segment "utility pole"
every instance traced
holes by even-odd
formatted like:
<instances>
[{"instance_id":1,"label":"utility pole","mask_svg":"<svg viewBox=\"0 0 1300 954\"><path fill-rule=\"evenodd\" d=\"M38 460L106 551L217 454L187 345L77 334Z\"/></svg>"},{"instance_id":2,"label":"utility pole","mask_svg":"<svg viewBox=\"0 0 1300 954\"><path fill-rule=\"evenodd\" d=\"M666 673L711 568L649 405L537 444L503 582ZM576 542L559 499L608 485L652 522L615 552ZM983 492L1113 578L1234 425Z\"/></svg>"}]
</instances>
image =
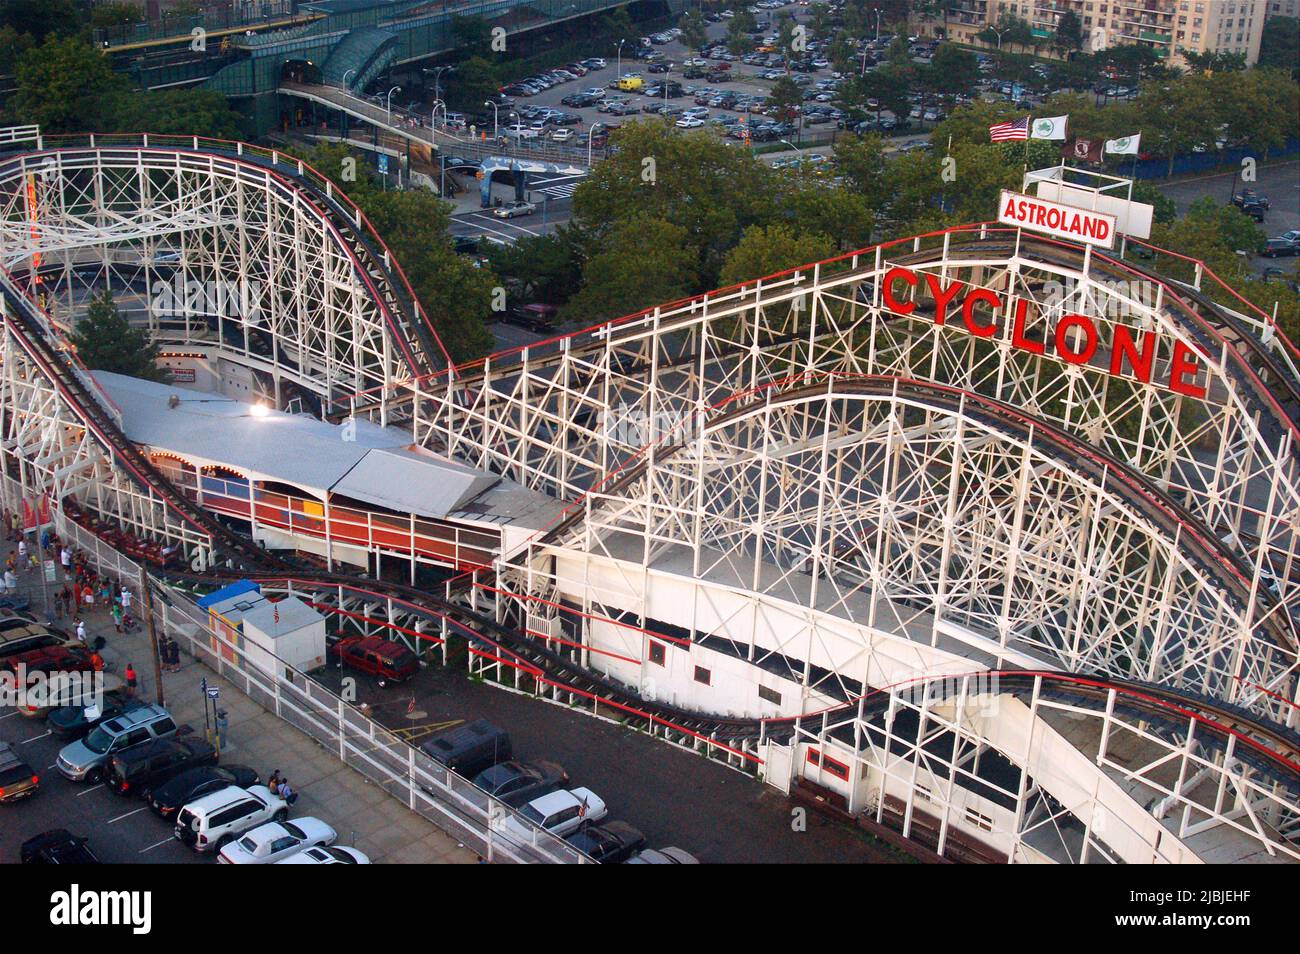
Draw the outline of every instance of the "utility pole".
<instances>
[{"instance_id":1,"label":"utility pole","mask_svg":"<svg viewBox=\"0 0 1300 954\"><path fill-rule=\"evenodd\" d=\"M153 662L156 691L156 701L159 706L165 705L160 655L153 606L153 598L146 567L142 562L140 568L139 583L141 594L141 598L147 620Z\"/></svg>"}]
</instances>

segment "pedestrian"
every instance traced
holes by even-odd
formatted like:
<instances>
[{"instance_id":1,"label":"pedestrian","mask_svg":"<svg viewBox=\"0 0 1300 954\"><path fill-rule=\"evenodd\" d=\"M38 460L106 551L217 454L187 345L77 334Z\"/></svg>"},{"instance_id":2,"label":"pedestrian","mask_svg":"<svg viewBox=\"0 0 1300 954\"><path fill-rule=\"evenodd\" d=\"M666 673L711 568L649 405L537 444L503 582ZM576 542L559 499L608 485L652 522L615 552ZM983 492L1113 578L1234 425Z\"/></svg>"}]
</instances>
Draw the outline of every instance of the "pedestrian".
<instances>
[{"instance_id":1,"label":"pedestrian","mask_svg":"<svg viewBox=\"0 0 1300 954\"><path fill-rule=\"evenodd\" d=\"M18 582L17 576L12 567L7 567L4 573L4 586L7 593L11 596L16 593Z\"/></svg>"},{"instance_id":2,"label":"pedestrian","mask_svg":"<svg viewBox=\"0 0 1300 954\"><path fill-rule=\"evenodd\" d=\"M75 621L75 627L76 637L84 646L88 645L87 633L84 620L77 618Z\"/></svg>"},{"instance_id":3,"label":"pedestrian","mask_svg":"<svg viewBox=\"0 0 1300 954\"><path fill-rule=\"evenodd\" d=\"M278 795L280 790L281 780L280 770L276 769L272 774L268 782L268 788L272 795Z\"/></svg>"},{"instance_id":4,"label":"pedestrian","mask_svg":"<svg viewBox=\"0 0 1300 954\"><path fill-rule=\"evenodd\" d=\"M124 614L129 614L130 612L133 598L131 592L128 587L123 587L120 596L121 604Z\"/></svg>"},{"instance_id":5,"label":"pedestrian","mask_svg":"<svg viewBox=\"0 0 1300 954\"><path fill-rule=\"evenodd\" d=\"M298 797L298 793L292 789L287 778L283 778L280 782L278 795L289 805L293 805L296 801Z\"/></svg>"},{"instance_id":6,"label":"pedestrian","mask_svg":"<svg viewBox=\"0 0 1300 954\"><path fill-rule=\"evenodd\" d=\"M90 660L94 672L99 673L104 671L105 667L105 662L102 656L97 649L92 652Z\"/></svg>"},{"instance_id":7,"label":"pedestrian","mask_svg":"<svg viewBox=\"0 0 1300 954\"><path fill-rule=\"evenodd\" d=\"M137 682L137 674L132 664L128 660L124 673L126 684L128 697L134 697L136 692Z\"/></svg>"},{"instance_id":8,"label":"pedestrian","mask_svg":"<svg viewBox=\"0 0 1300 954\"><path fill-rule=\"evenodd\" d=\"M114 604L112 607L112 614L116 632L122 633L123 611L120 604Z\"/></svg>"},{"instance_id":9,"label":"pedestrian","mask_svg":"<svg viewBox=\"0 0 1300 954\"><path fill-rule=\"evenodd\" d=\"M20 567L26 570L28 563L28 550L25 537L19 540L17 554L17 561Z\"/></svg>"},{"instance_id":10,"label":"pedestrian","mask_svg":"<svg viewBox=\"0 0 1300 954\"><path fill-rule=\"evenodd\" d=\"M70 575L72 567L72 554L69 548L65 545L61 550L60 556L65 578Z\"/></svg>"},{"instance_id":11,"label":"pedestrian","mask_svg":"<svg viewBox=\"0 0 1300 954\"><path fill-rule=\"evenodd\" d=\"M73 604L72 593L66 581L59 596L61 605L61 615L71 615Z\"/></svg>"},{"instance_id":12,"label":"pedestrian","mask_svg":"<svg viewBox=\"0 0 1300 954\"><path fill-rule=\"evenodd\" d=\"M180 658L180 650L179 643L175 638L167 637L167 670L170 672L177 672L181 669Z\"/></svg>"},{"instance_id":13,"label":"pedestrian","mask_svg":"<svg viewBox=\"0 0 1300 954\"><path fill-rule=\"evenodd\" d=\"M16 553L11 550L6 559L6 568L9 570L17 570L17 560Z\"/></svg>"}]
</instances>

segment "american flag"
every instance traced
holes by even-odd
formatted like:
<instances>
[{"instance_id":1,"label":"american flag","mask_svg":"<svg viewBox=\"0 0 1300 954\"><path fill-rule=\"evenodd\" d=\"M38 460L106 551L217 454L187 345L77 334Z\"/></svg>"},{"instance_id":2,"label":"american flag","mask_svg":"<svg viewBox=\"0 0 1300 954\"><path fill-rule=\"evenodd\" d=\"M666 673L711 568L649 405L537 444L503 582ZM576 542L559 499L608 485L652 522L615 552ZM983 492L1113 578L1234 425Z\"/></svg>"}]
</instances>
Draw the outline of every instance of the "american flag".
<instances>
[{"instance_id":1,"label":"american flag","mask_svg":"<svg viewBox=\"0 0 1300 954\"><path fill-rule=\"evenodd\" d=\"M996 142L1024 140L1028 140L1029 124L1029 116L1016 121L998 124L989 127L991 141Z\"/></svg>"}]
</instances>

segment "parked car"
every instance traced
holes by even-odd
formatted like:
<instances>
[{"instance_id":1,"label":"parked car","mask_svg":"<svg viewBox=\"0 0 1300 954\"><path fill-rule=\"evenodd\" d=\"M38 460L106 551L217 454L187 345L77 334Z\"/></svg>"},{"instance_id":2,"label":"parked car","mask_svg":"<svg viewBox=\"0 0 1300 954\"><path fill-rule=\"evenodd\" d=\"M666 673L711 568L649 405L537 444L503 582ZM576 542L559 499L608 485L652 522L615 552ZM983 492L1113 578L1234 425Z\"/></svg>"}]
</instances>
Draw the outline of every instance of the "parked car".
<instances>
[{"instance_id":1,"label":"parked car","mask_svg":"<svg viewBox=\"0 0 1300 954\"><path fill-rule=\"evenodd\" d=\"M235 764L219 765L210 764L186 769L155 787L151 793L150 806L156 815L168 819L184 806L214 792L234 786L245 790L258 784L260 780L257 771L249 767Z\"/></svg>"},{"instance_id":2,"label":"parked car","mask_svg":"<svg viewBox=\"0 0 1300 954\"><path fill-rule=\"evenodd\" d=\"M253 785L246 789L232 786L207 794L181 808L177 815L174 832L175 838L198 852L218 851L243 833L272 821L284 821L289 813L287 803L273 794L264 785Z\"/></svg>"},{"instance_id":3,"label":"parked car","mask_svg":"<svg viewBox=\"0 0 1300 954\"><path fill-rule=\"evenodd\" d=\"M615 821L600 825L591 824L568 836L566 841L599 863L615 864L624 862L646 845L646 838L640 831L623 822Z\"/></svg>"},{"instance_id":4,"label":"parked car","mask_svg":"<svg viewBox=\"0 0 1300 954\"><path fill-rule=\"evenodd\" d=\"M1259 254L1265 257L1291 256L1300 255L1300 241L1292 240L1281 237L1269 239L1260 250Z\"/></svg>"},{"instance_id":5,"label":"parked car","mask_svg":"<svg viewBox=\"0 0 1300 954\"><path fill-rule=\"evenodd\" d=\"M0 803L8 803L24 799L38 792L40 782L38 774L17 754L9 743L0 741Z\"/></svg>"},{"instance_id":6,"label":"parked car","mask_svg":"<svg viewBox=\"0 0 1300 954\"><path fill-rule=\"evenodd\" d=\"M546 761L527 763L511 760L493 766L479 773L472 781L476 786L509 806L518 807L564 786L569 782L569 775L560 765Z\"/></svg>"},{"instance_id":7,"label":"parked car","mask_svg":"<svg viewBox=\"0 0 1300 954\"><path fill-rule=\"evenodd\" d=\"M519 816L562 838L576 831L584 825L602 820L608 814L604 801L587 788L576 788L571 790L559 790L540 797L528 803L520 810ZM531 829L517 817L509 815L501 824L505 833L521 842L530 842L533 837Z\"/></svg>"},{"instance_id":8,"label":"parked car","mask_svg":"<svg viewBox=\"0 0 1300 954\"><path fill-rule=\"evenodd\" d=\"M1248 204L1256 204L1267 210L1270 206L1270 201L1267 196L1260 194L1253 189L1247 188L1233 194L1232 203L1239 207L1243 207Z\"/></svg>"},{"instance_id":9,"label":"parked car","mask_svg":"<svg viewBox=\"0 0 1300 954\"><path fill-rule=\"evenodd\" d=\"M380 689L404 681L419 671L419 663L414 653L402 644L375 636L350 636L340 640L330 647L330 653L343 665L375 676Z\"/></svg>"},{"instance_id":10,"label":"parked car","mask_svg":"<svg viewBox=\"0 0 1300 954\"><path fill-rule=\"evenodd\" d=\"M318 845L307 848L275 861L276 864L302 864L313 865L336 864L370 864L369 857L356 848L334 845L330 846Z\"/></svg>"},{"instance_id":11,"label":"parked car","mask_svg":"<svg viewBox=\"0 0 1300 954\"><path fill-rule=\"evenodd\" d=\"M699 864L698 859L682 849L671 847L660 849L645 849L629 860L628 864Z\"/></svg>"},{"instance_id":12,"label":"parked car","mask_svg":"<svg viewBox=\"0 0 1300 954\"><path fill-rule=\"evenodd\" d=\"M330 846L337 838L336 830L321 820L310 816L287 821L271 822L252 829L234 841L228 843L219 850L218 861L224 864L266 864L285 859L305 849L319 845Z\"/></svg>"},{"instance_id":13,"label":"parked car","mask_svg":"<svg viewBox=\"0 0 1300 954\"><path fill-rule=\"evenodd\" d=\"M20 848L20 861L24 864L58 864L71 865L100 864L99 860L90 849L86 838L74 835L64 828L56 828L42 833L24 842Z\"/></svg>"},{"instance_id":14,"label":"parked car","mask_svg":"<svg viewBox=\"0 0 1300 954\"><path fill-rule=\"evenodd\" d=\"M419 744L419 749L435 761L467 778L472 778L493 765L510 759L512 755L511 742L507 733L486 720L479 719L466 725L454 727L435 734Z\"/></svg>"},{"instance_id":15,"label":"parked car","mask_svg":"<svg viewBox=\"0 0 1300 954\"><path fill-rule=\"evenodd\" d=\"M188 769L215 764L219 758L217 750L205 740L194 738L164 738L145 743L115 755L109 760L106 784L115 793L121 795L134 794L149 798L153 789Z\"/></svg>"},{"instance_id":16,"label":"parked car","mask_svg":"<svg viewBox=\"0 0 1300 954\"><path fill-rule=\"evenodd\" d=\"M99 705L72 705L56 708L47 714L46 723L52 733L57 736L70 739L82 738L99 724L146 704L143 700L127 697L119 692L106 692Z\"/></svg>"},{"instance_id":17,"label":"parked car","mask_svg":"<svg viewBox=\"0 0 1300 954\"><path fill-rule=\"evenodd\" d=\"M0 622L0 659L6 659L36 650L64 646L70 648L74 645L65 633L60 630L37 623L29 619L24 615L12 615Z\"/></svg>"},{"instance_id":18,"label":"parked car","mask_svg":"<svg viewBox=\"0 0 1300 954\"><path fill-rule=\"evenodd\" d=\"M123 713L115 718L102 722L83 739L70 743L61 750L56 760L57 769L70 781L85 781L90 784L97 784L104 778L109 760L116 754L154 739L177 735L178 728L167 709L157 705L146 705Z\"/></svg>"},{"instance_id":19,"label":"parked car","mask_svg":"<svg viewBox=\"0 0 1300 954\"><path fill-rule=\"evenodd\" d=\"M1239 206L1242 212L1257 222L1264 223L1268 206L1256 201L1247 201Z\"/></svg>"}]
</instances>

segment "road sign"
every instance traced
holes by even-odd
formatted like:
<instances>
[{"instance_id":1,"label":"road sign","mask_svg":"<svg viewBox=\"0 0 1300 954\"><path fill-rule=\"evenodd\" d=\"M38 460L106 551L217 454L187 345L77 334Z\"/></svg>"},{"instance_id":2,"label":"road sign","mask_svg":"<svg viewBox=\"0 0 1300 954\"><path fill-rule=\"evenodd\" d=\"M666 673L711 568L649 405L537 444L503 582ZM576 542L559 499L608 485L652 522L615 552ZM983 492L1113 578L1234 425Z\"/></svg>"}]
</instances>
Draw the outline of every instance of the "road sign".
<instances>
[{"instance_id":1,"label":"road sign","mask_svg":"<svg viewBox=\"0 0 1300 954\"><path fill-rule=\"evenodd\" d=\"M220 695L220 691L219 688L215 686L207 689L207 696L212 699L218 699Z\"/></svg>"}]
</instances>

